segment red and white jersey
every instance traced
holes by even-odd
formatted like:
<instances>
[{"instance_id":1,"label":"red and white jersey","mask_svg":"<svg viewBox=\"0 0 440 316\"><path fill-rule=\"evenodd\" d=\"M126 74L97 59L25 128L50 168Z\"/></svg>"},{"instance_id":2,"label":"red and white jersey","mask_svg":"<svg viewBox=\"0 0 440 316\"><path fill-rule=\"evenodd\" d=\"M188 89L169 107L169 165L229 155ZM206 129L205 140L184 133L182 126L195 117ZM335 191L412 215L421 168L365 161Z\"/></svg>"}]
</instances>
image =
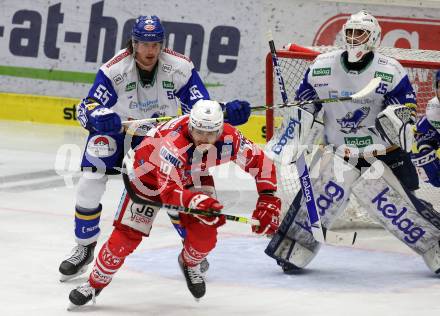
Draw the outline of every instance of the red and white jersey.
<instances>
[{"instance_id":1,"label":"red and white jersey","mask_svg":"<svg viewBox=\"0 0 440 316\"><path fill-rule=\"evenodd\" d=\"M134 166L136 177L140 179L144 186L141 193L154 200L164 203L188 207L196 192L187 189L194 185L199 186L200 177L208 174L208 168L232 161L255 178L258 193L269 190L277 191L275 167L272 161L267 157L259 147L247 139L234 127L225 122L223 132L213 146L203 153L196 149L189 133L188 124L189 116L185 115L158 126L149 132L150 137L146 137L136 149Z\"/></svg>"}]
</instances>

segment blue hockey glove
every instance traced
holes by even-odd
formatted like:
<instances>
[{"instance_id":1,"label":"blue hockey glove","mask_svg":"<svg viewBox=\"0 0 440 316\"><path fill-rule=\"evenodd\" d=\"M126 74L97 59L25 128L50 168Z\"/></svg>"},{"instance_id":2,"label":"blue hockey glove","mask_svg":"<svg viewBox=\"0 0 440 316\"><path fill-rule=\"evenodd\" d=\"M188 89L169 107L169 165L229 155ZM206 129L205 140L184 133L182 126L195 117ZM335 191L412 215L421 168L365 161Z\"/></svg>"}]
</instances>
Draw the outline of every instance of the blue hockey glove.
<instances>
[{"instance_id":1,"label":"blue hockey glove","mask_svg":"<svg viewBox=\"0 0 440 316\"><path fill-rule=\"evenodd\" d=\"M251 111L250 104L246 101L234 100L225 104L226 112L226 122L227 122L234 126L243 124L247 122L249 118Z\"/></svg>"},{"instance_id":2,"label":"blue hockey glove","mask_svg":"<svg viewBox=\"0 0 440 316\"><path fill-rule=\"evenodd\" d=\"M419 172L422 176L421 178L425 181L436 187L440 187L440 161L435 150L431 147L426 145L421 148L419 153L415 153L411 154L411 158L414 165L418 168ZM419 170L422 169L423 171Z\"/></svg>"},{"instance_id":3,"label":"blue hockey glove","mask_svg":"<svg viewBox=\"0 0 440 316\"><path fill-rule=\"evenodd\" d=\"M89 119L90 123L94 130L100 133L113 134L120 133L122 125L121 123L121 119L117 113L110 109L103 107L101 107L92 112Z\"/></svg>"}]
</instances>

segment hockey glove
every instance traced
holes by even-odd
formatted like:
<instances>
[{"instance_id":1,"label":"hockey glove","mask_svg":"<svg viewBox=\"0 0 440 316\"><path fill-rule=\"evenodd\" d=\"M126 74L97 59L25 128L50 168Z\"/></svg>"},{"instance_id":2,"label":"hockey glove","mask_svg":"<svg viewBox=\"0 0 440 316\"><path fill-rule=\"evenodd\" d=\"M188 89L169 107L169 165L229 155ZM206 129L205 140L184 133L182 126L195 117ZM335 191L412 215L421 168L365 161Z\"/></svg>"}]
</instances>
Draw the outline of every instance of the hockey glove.
<instances>
[{"instance_id":1,"label":"hockey glove","mask_svg":"<svg viewBox=\"0 0 440 316\"><path fill-rule=\"evenodd\" d=\"M431 146L427 145L421 145L419 153L411 153L411 159L418 172L421 179L429 183L435 187L440 187L440 161L435 150Z\"/></svg>"},{"instance_id":2,"label":"hockey glove","mask_svg":"<svg viewBox=\"0 0 440 316\"><path fill-rule=\"evenodd\" d=\"M215 214L220 212L223 207L216 199L212 198L207 195L200 193L196 193L191 199L188 206L189 208L196 209L208 212L213 214L214 216L193 215L198 219L205 224L217 227L222 226L226 221L224 215L215 215Z\"/></svg>"},{"instance_id":3,"label":"hockey glove","mask_svg":"<svg viewBox=\"0 0 440 316\"><path fill-rule=\"evenodd\" d=\"M246 101L235 100L225 104L226 114L226 122L227 122L234 126L243 124L247 122L249 118L251 111L250 104Z\"/></svg>"},{"instance_id":4,"label":"hockey glove","mask_svg":"<svg viewBox=\"0 0 440 316\"><path fill-rule=\"evenodd\" d=\"M266 235L273 235L277 230L279 226L279 220L281 204L281 200L277 197L272 195L263 194L259 196L256 207L257 208L253 211L252 218L256 219L260 222L260 226L252 226L252 231L257 234Z\"/></svg>"},{"instance_id":5,"label":"hockey glove","mask_svg":"<svg viewBox=\"0 0 440 316\"><path fill-rule=\"evenodd\" d=\"M117 113L110 109L103 107L101 107L92 112L90 116L90 123L94 130L100 133L111 134L115 134L120 133L122 125L121 123L121 119Z\"/></svg>"}]
</instances>

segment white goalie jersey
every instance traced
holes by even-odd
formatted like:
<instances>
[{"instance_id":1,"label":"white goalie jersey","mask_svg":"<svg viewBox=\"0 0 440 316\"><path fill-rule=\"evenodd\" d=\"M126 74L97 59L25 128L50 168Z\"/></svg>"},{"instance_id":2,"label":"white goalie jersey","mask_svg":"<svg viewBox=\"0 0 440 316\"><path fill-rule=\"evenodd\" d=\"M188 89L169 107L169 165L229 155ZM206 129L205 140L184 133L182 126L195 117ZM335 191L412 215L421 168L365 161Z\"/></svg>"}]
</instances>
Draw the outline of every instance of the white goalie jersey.
<instances>
[{"instance_id":1,"label":"white goalie jersey","mask_svg":"<svg viewBox=\"0 0 440 316\"><path fill-rule=\"evenodd\" d=\"M361 71L348 70L344 64L342 56L343 50L339 50L319 55L313 64L307 71L296 93L296 100L323 99L327 98L348 97L364 88L373 78L380 77L381 81L376 90L360 100L334 103L326 103L316 106L315 113L324 108L325 129L324 130L326 143L333 144L337 147L342 146L343 151L348 155L352 151L364 153L378 148L373 144L379 144L389 147L390 145L379 136L369 131L367 127L374 126L376 117L387 105L396 104L408 105L416 103L414 92L406 72L399 62L391 58L376 52L371 62Z\"/></svg>"}]
</instances>

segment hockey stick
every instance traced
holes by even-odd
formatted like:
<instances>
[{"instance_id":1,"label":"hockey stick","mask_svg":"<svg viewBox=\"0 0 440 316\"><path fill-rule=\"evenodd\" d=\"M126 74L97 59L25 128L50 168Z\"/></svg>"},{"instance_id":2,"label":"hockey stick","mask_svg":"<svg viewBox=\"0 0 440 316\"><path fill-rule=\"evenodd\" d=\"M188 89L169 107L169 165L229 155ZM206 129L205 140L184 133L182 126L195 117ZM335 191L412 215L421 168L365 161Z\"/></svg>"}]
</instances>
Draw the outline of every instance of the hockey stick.
<instances>
[{"instance_id":1,"label":"hockey stick","mask_svg":"<svg viewBox=\"0 0 440 316\"><path fill-rule=\"evenodd\" d=\"M130 159L129 154L125 157L122 168L122 174L124 186L131 200L135 203L143 205L156 206L171 210L190 214L201 215L209 217L213 217L223 215L226 220L258 226L261 225L259 221L255 219L227 214L221 213L213 213L202 210L184 207L185 206L180 206L162 203L145 199L135 192L131 184L129 175L130 171L127 167L126 159Z\"/></svg>"},{"instance_id":2,"label":"hockey stick","mask_svg":"<svg viewBox=\"0 0 440 316\"><path fill-rule=\"evenodd\" d=\"M356 232L352 233L340 233L327 230L322 226L320 217L317 210L313 194L313 189L303 151L297 160L296 164L302 189L303 196L306 202L306 206L313 236L318 242L339 245L353 245L355 241L357 234ZM267 35L271 53L272 61L273 63L283 102L286 106L289 104L287 94L285 89L284 82L276 53L275 45L270 30ZM373 84L378 85L378 83L372 83L369 87L361 90L363 96L371 92ZM353 100L349 96L347 100Z\"/></svg>"},{"instance_id":3,"label":"hockey stick","mask_svg":"<svg viewBox=\"0 0 440 316\"><path fill-rule=\"evenodd\" d=\"M278 61L273 40L269 40L269 44L271 47L271 53L273 62L283 101L283 104L279 104L271 106L259 106L251 107L251 112L252 112L270 109L282 109L282 108L298 106L300 107L304 105L315 104L330 103L344 101L352 101L358 99L362 99L376 89L381 81L381 78L377 77L372 79L365 87L356 93L350 96L342 97L319 99L288 102L288 98L286 92L283 78L281 74L281 70L278 64ZM122 124L125 130L134 124L141 126L142 124L159 123L171 120L177 117L173 116L164 116L162 117L141 119L135 120L123 121ZM323 122L315 120L319 124L323 125ZM273 47L273 54L272 51L272 45Z\"/></svg>"},{"instance_id":4,"label":"hockey stick","mask_svg":"<svg viewBox=\"0 0 440 316\"><path fill-rule=\"evenodd\" d=\"M378 86L381 81L381 78L377 77L371 80L365 87L356 93L350 96L345 97L327 98L323 99L305 100L301 101L287 102L287 94L282 90L281 94L285 96L285 100L283 96L283 104L279 104L272 106L262 106L252 107L252 111L272 109L282 109L282 108L298 106L300 107L304 105L326 103L330 103L344 101L350 101L362 99L366 96L374 91ZM278 71L280 71L279 66L274 64L274 68L278 70L276 70L276 74L278 77ZM278 84L284 84L284 81L280 81L283 79L278 79ZM272 59L274 56L272 53ZM275 58L277 58L276 55L275 53ZM317 121L319 123L323 123L318 121Z\"/></svg>"}]
</instances>

